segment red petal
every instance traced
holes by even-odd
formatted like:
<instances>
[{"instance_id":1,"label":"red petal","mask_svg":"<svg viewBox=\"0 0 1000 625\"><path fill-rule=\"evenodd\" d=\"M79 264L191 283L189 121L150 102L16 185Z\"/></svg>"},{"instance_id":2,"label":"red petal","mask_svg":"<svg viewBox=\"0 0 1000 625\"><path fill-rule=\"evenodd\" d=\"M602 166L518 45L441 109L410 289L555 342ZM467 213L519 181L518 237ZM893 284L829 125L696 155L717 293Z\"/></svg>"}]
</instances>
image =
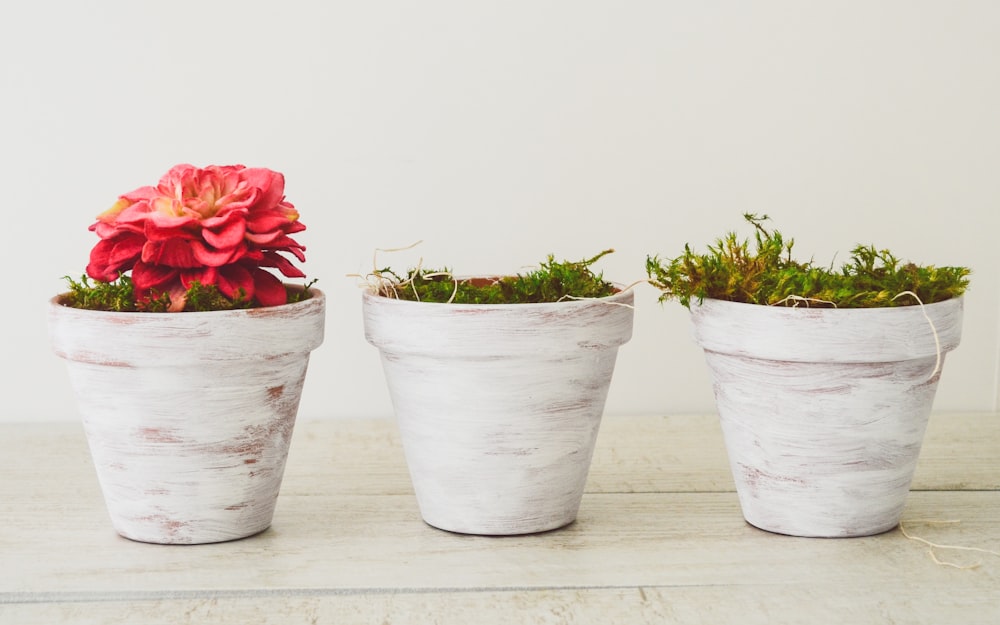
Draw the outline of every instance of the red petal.
<instances>
[{"instance_id":1,"label":"red petal","mask_svg":"<svg viewBox=\"0 0 1000 625\"><path fill-rule=\"evenodd\" d=\"M264 168L248 168L242 171L243 178L252 186L260 190L254 206L264 209L271 209L283 200L285 183L283 174Z\"/></svg>"},{"instance_id":2,"label":"red petal","mask_svg":"<svg viewBox=\"0 0 1000 625\"><path fill-rule=\"evenodd\" d=\"M279 251L293 254L300 262L305 262L305 255L304 253L305 247L298 244L294 241L290 239L286 239L278 242L271 246L273 251Z\"/></svg>"},{"instance_id":3,"label":"red petal","mask_svg":"<svg viewBox=\"0 0 1000 625\"><path fill-rule=\"evenodd\" d=\"M111 220L103 219L99 216L99 221L117 228L127 228L131 230L138 230L142 228L144 223L150 216L151 209L147 201L143 201L132 204L121 211Z\"/></svg>"},{"instance_id":4,"label":"red petal","mask_svg":"<svg viewBox=\"0 0 1000 625\"><path fill-rule=\"evenodd\" d=\"M264 259L264 252L261 250L248 247L241 259L241 264L247 266L257 264Z\"/></svg>"},{"instance_id":5,"label":"red petal","mask_svg":"<svg viewBox=\"0 0 1000 625\"><path fill-rule=\"evenodd\" d=\"M243 257L246 251L244 246L241 245L235 248L221 249L216 249L209 247L198 241L192 241L191 246L193 257L201 264L208 267L221 267L235 262Z\"/></svg>"},{"instance_id":6,"label":"red petal","mask_svg":"<svg viewBox=\"0 0 1000 625\"><path fill-rule=\"evenodd\" d=\"M113 281L118 275L117 269L108 262L114 248L114 243L110 240L102 240L95 245L90 254L90 261L86 268L87 275L96 280L107 282Z\"/></svg>"},{"instance_id":7,"label":"red petal","mask_svg":"<svg viewBox=\"0 0 1000 625\"><path fill-rule=\"evenodd\" d=\"M273 267L277 269L283 274L288 277L305 277L305 274L288 260L279 254L274 252L264 252L264 258L259 264L262 266Z\"/></svg>"},{"instance_id":8,"label":"red petal","mask_svg":"<svg viewBox=\"0 0 1000 625\"><path fill-rule=\"evenodd\" d=\"M118 277L119 272L128 271L132 265L139 257L143 243L143 237L126 232L113 237L100 241L91 251L87 272L91 277L102 281L112 281Z\"/></svg>"},{"instance_id":9,"label":"red petal","mask_svg":"<svg viewBox=\"0 0 1000 625\"><path fill-rule=\"evenodd\" d=\"M284 286L279 279L272 274L262 269L253 269L253 278L256 289L255 298L261 306L275 306L287 303L287 293Z\"/></svg>"},{"instance_id":10,"label":"red petal","mask_svg":"<svg viewBox=\"0 0 1000 625\"><path fill-rule=\"evenodd\" d=\"M128 233L144 236L144 225L141 223L121 223L109 224L98 222L89 228L96 233L101 239L108 239Z\"/></svg>"},{"instance_id":11,"label":"red petal","mask_svg":"<svg viewBox=\"0 0 1000 625\"><path fill-rule=\"evenodd\" d=\"M201 269L185 270L180 272L180 281L185 289L189 289L195 281L202 285L217 285L218 275L216 268L207 268Z\"/></svg>"},{"instance_id":12,"label":"red petal","mask_svg":"<svg viewBox=\"0 0 1000 625\"><path fill-rule=\"evenodd\" d=\"M156 216L150 215L145 221L145 235L149 238L155 240L163 240L173 238L195 238L193 231L199 228L198 219L186 216L176 217L164 215L157 213Z\"/></svg>"},{"instance_id":13,"label":"red petal","mask_svg":"<svg viewBox=\"0 0 1000 625\"><path fill-rule=\"evenodd\" d=\"M174 184L188 176L194 175L198 168L190 164L182 163L174 166L162 176L159 182L160 185L172 190Z\"/></svg>"},{"instance_id":14,"label":"red petal","mask_svg":"<svg viewBox=\"0 0 1000 625\"><path fill-rule=\"evenodd\" d=\"M259 212L251 212L247 219L247 229L251 232L260 234L269 233L273 231L280 231L296 222L287 215L277 211L261 211Z\"/></svg>"},{"instance_id":15,"label":"red petal","mask_svg":"<svg viewBox=\"0 0 1000 625\"><path fill-rule=\"evenodd\" d=\"M243 296L248 299L253 299L255 292L254 285L254 281L249 271L244 267L240 265L229 265L219 269L216 284L222 293L231 299L235 298L239 290L243 289Z\"/></svg>"},{"instance_id":16,"label":"red petal","mask_svg":"<svg viewBox=\"0 0 1000 625\"><path fill-rule=\"evenodd\" d=\"M285 227L279 230L270 230L266 232L252 232L248 230L246 234L246 240L264 247L283 247L287 246L298 245L293 238L287 235L301 232L307 228L297 221L292 221ZM280 239L281 243L275 243Z\"/></svg>"},{"instance_id":17,"label":"red petal","mask_svg":"<svg viewBox=\"0 0 1000 625\"><path fill-rule=\"evenodd\" d=\"M109 255L108 260L109 264L119 267L129 266L138 260L145 242L141 236L123 236L116 240L114 246Z\"/></svg>"},{"instance_id":18,"label":"red petal","mask_svg":"<svg viewBox=\"0 0 1000 625\"><path fill-rule=\"evenodd\" d=\"M149 200L160 195L159 190L153 186L143 186L121 196L119 197L133 203Z\"/></svg>"},{"instance_id":19,"label":"red petal","mask_svg":"<svg viewBox=\"0 0 1000 625\"><path fill-rule=\"evenodd\" d=\"M249 232L245 233L245 238L250 242L259 246L267 246L274 241L284 235L279 229L265 233L258 234Z\"/></svg>"},{"instance_id":20,"label":"red petal","mask_svg":"<svg viewBox=\"0 0 1000 625\"><path fill-rule=\"evenodd\" d=\"M207 243L216 248L233 248L242 242L246 229L245 215L240 211L234 211L229 213L221 220L216 223L210 223L216 220L204 220L203 225L202 236Z\"/></svg>"},{"instance_id":21,"label":"red petal","mask_svg":"<svg viewBox=\"0 0 1000 625\"><path fill-rule=\"evenodd\" d=\"M176 268L160 265L138 262L133 269L132 274L132 279L135 286L138 291L147 291L153 287L161 291L169 290L167 284L178 279L179 272Z\"/></svg>"},{"instance_id":22,"label":"red petal","mask_svg":"<svg viewBox=\"0 0 1000 625\"><path fill-rule=\"evenodd\" d=\"M168 266L174 268L190 268L202 266L192 250L192 242L184 239L172 239L163 241L147 241L143 247L141 260L146 263Z\"/></svg>"}]
</instances>

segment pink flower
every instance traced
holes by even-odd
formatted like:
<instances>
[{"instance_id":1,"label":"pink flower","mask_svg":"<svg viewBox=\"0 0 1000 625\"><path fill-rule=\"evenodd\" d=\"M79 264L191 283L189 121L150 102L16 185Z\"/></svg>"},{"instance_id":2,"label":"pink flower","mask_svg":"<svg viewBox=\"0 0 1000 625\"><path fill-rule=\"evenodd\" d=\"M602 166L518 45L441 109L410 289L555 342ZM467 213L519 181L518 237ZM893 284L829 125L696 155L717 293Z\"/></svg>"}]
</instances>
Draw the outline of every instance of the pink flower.
<instances>
[{"instance_id":1,"label":"pink flower","mask_svg":"<svg viewBox=\"0 0 1000 625\"><path fill-rule=\"evenodd\" d=\"M171 311L184 309L184 294L193 282L215 286L228 298L241 295L262 307L286 304L287 298L281 279L264 268L274 268L286 277L305 277L304 273L293 265L282 253L287 253L304 263L304 247L288 236L305 229L294 206L284 199L284 175L264 168L247 168L241 165L197 167L183 164L174 167L162 177L157 186L142 187L124 195L90 227L101 239L91 251L87 274L93 279L108 282L117 279L120 273L130 272L138 302L165 291L171 298Z\"/></svg>"}]
</instances>

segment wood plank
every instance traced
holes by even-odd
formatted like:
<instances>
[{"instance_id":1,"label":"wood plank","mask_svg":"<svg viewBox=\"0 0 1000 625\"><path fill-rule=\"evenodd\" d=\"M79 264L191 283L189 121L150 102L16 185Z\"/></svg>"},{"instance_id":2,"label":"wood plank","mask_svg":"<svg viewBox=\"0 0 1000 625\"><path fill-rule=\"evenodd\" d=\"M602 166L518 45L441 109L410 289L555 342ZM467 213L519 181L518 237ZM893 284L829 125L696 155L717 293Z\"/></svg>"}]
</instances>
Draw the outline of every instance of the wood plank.
<instances>
[{"instance_id":1,"label":"wood plank","mask_svg":"<svg viewBox=\"0 0 1000 625\"><path fill-rule=\"evenodd\" d=\"M108 625L141 623L148 625L251 623L258 625L286 625L290 623L336 623L342 625L396 623L415 625L469 624L484 625L513 623L543 625L627 623L631 625L706 624L776 625L809 623L813 625L882 625L886 623L992 625L1000 621L1000 604L983 596L981 587L965 585L956 579L949 588L910 590L904 582L875 587L862 582L835 587L805 583L777 587L757 584L742 586L688 586L445 592L438 593L402 592L329 593L300 591L240 596L222 593L200 598L155 597L104 601L76 601L41 604L0 605L0 622L24 625L71 623L75 625Z\"/></svg>"},{"instance_id":2,"label":"wood plank","mask_svg":"<svg viewBox=\"0 0 1000 625\"><path fill-rule=\"evenodd\" d=\"M550 588L823 583L845 585L862 579L876 586L903 579L915 588L945 587L954 582L956 571L933 563L923 545L904 537L899 531L866 538L831 540L802 539L766 533L744 523L732 493L684 493L676 494L592 494L585 497L578 522L562 530L543 534L500 538L456 535L431 528L420 521L413 496L283 496L272 529L251 539L213 545L169 547L136 543L117 537L93 502L70 502L11 518L0 540L0 598L21 601L27 592L47 601L77 600L89 594L123 596L156 592L197 593L212 589L240 590L321 588L348 591L390 589L414 591L531 588ZM961 520L946 526L915 526L915 530L938 542L1000 551L1000 493L996 492L913 493L904 519ZM992 594L1000 585L1000 557L974 553L946 553L964 564L983 563L960 579Z\"/></svg>"},{"instance_id":3,"label":"wood plank","mask_svg":"<svg viewBox=\"0 0 1000 625\"><path fill-rule=\"evenodd\" d=\"M714 417L606 418L578 522L562 530L539 535L498 538L454 535L426 526L420 520L392 420L316 421L299 424L273 528L255 538L216 545L168 547L130 542L115 535L107 518L79 424L0 425L0 515L0 623L214 622L238 620L263 623L296 621L462 623L518 622L741 623L825 622L994 623L999 621L1000 556L982 552L938 549L937 557L974 568L963 570L935 563L925 545L896 531L874 537L826 540L779 536L754 529L742 521ZM938 543L1000 552L1000 470L997 459L1000 425L997 415L934 415L904 519L911 533Z\"/></svg>"},{"instance_id":4,"label":"wood plank","mask_svg":"<svg viewBox=\"0 0 1000 625\"><path fill-rule=\"evenodd\" d=\"M915 490L1000 490L1000 413L976 413L942 414L936 413L931 416L913 483L911 488Z\"/></svg>"}]
</instances>

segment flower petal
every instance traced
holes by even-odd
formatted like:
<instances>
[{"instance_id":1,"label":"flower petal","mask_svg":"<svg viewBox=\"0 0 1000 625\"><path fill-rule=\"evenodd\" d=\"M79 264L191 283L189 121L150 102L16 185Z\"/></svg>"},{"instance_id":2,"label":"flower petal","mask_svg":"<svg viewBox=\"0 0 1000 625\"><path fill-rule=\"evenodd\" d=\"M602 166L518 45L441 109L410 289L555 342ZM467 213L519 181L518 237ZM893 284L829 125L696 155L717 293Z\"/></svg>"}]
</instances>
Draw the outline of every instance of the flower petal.
<instances>
[{"instance_id":1,"label":"flower petal","mask_svg":"<svg viewBox=\"0 0 1000 625\"><path fill-rule=\"evenodd\" d=\"M169 289L169 283L177 280L180 272L175 268L141 262L137 262L132 271L132 279L136 289L140 291L148 292L150 289L155 288L161 291L165 291Z\"/></svg>"},{"instance_id":2,"label":"flower petal","mask_svg":"<svg viewBox=\"0 0 1000 625\"><path fill-rule=\"evenodd\" d=\"M126 232L116 237L102 240L91 250L90 261L87 267L87 273L90 277L102 281L114 281L120 273L130 270L135 261L139 259L144 241L141 236Z\"/></svg>"},{"instance_id":3,"label":"flower petal","mask_svg":"<svg viewBox=\"0 0 1000 625\"><path fill-rule=\"evenodd\" d=\"M216 284L220 291L227 297L231 299L235 299L241 289L244 298L251 299L255 296L255 286L254 281L249 270L241 265L230 265L220 268Z\"/></svg>"},{"instance_id":4,"label":"flower petal","mask_svg":"<svg viewBox=\"0 0 1000 625\"><path fill-rule=\"evenodd\" d=\"M287 215L276 211L268 211L266 212L252 212L247 219L247 227L248 231L256 233L267 233L275 231L279 231L295 221Z\"/></svg>"},{"instance_id":5,"label":"flower petal","mask_svg":"<svg viewBox=\"0 0 1000 625\"><path fill-rule=\"evenodd\" d=\"M218 280L218 273L216 268L196 268L194 269L182 270L179 275L181 283L185 289L189 289L195 281L204 286L212 285L216 285Z\"/></svg>"},{"instance_id":6,"label":"flower petal","mask_svg":"<svg viewBox=\"0 0 1000 625\"><path fill-rule=\"evenodd\" d=\"M240 245L234 248L222 249L218 249L207 246L198 241L192 241L191 246L194 259L203 265L209 267L222 267L235 262L242 258L245 254L245 246Z\"/></svg>"},{"instance_id":7,"label":"flower petal","mask_svg":"<svg viewBox=\"0 0 1000 625\"><path fill-rule=\"evenodd\" d=\"M279 230L269 232L261 234L246 232L245 237L248 242L263 247L267 246L284 234Z\"/></svg>"},{"instance_id":8,"label":"flower petal","mask_svg":"<svg viewBox=\"0 0 1000 625\"><path fill-rule=\"evenodd\" d=\"M279 279L267 271L255 268L252 272L255 289L255 298L260 305L265 306L275 306L287 303L287 293L285 287Z\"/></svg>"},{"instance_id":9,"label":"flower petal","mask_svg":"<svg viewBox=\"0 0 1000 625\"><path fill-rule=\"evenodd\" d=\"M86 268L87 275L96 280L107 282L115 280L118 276L117 268L109 261L115 245L114 241L110 240L102 240L92 248L90 255L90 261Z\"/></svg>"},{"instance_id":10,"label":"flower petal","mask_svg":"<svg viewBox=\"0 0 1000 625\"><path fill-rule=\"evenodd\" d=\"M210 226L205 221L202 236L209 245L220 249L233 248L242 243L246 229L246 221L241 211L228 212L225 217Z\"/></svg>"},{"instance_id":11,"label":"flower petal","mask_svg":"<svg viewBox=\"0 0 1000 625\"><path fill-rule=\"evenodd\" d=\"M144 244L141 237L135 236L125 236L115 239L113 247L106 261L117 268L124 268L126 271L140 257Z\"/></svg>"},{"instance_id":12,"label":"flower petal","mask_svg":"<svg viewBox=\"0 0 1000 625\"><path fill-rule=\"evenodd\" d=\"M191 241L184 239L170 239L162 241L147 241L143 247L141 259L144 263L162 265L173 268L190 268L202 266L201 262L197 259L193 250Z\"/></svg>"},{"instance_id":13,"label":"flower petal","mask_svg":"<svg viewBox=\"0 0 1000 625\"><path fill-rule=\"evenodd\" d=\"M265 267L273 267L277 269L284 275L288 277L305 277L305 274L288 260L276 252L264 252L264 258L259 264Z\"/></svg>"},{"instance_id":14,"label":"flower petal","mask_svg":"<svg viewBox=\"0 0 1000 625\"><path fill-rule=\"evenodd\" d=\"M254 203L255 207L259 207L263 209L270 209L278 205L284 198L285 180L283 174L264 168L247 168L242 171L242 175L249 185L259 190L259 194Z\"/></svg>"}]
</instances>

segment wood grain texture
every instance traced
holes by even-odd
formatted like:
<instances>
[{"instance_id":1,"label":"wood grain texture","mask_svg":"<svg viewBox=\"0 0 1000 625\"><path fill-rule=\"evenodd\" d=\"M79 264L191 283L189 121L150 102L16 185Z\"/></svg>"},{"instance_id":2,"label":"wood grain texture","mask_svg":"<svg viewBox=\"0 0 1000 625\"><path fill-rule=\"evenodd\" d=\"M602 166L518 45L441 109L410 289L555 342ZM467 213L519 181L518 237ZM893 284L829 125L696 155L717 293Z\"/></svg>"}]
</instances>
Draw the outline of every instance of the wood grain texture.
<instances>
[{"instance_id":1,"label":"wood grain texture","mask_svg":"<svg viewBox=\"0 0 1000 625\"><path fill-rule=\"evenodd\" d=\"M62 306L54 299L50 306L50 329L54 349L65 361L113 527L123 536L139 541L163 543L203 543L237 539L260 532L271 524L311 351L322 342L325 305L324 293L313 290L313 297L302 302L273 308L201 313L117 313L79 310Z\"/></svg>"},{"instance_id":2,"label":"wood grain texture","mask_svg":"<svg viewBox=\"0 0 1000 625\"><path fill-rule=\"evenodd\" d=\"M895 531L851 540L800 539L761 531L743 522L734 493L586 495L576 522L557 531L530 535L494 537L446 533L422 523L413 497L292 497L283 499L270 529L246 540L176 549L124 540L105 526L99 507L74 505L61 508L64 515L84 519L84 529L61 519L48 524L44 535L18 523L19 545L4 543L3 563L17 566L4 573L0 601L68 601L99 597L206 597L220 590L248 595L266 588L272 591L318 588L341 592L425 592L490 589L713 585L738 587L749 584L792 586L804 580L843 588L861 579L892 580L902 576L918 587L946 583L959 571L934 563L925 546ZM945 494L915 493L907 507L906 518L962 521L948 526L911 525L910 530L935 542L996 550L1000 493L958 492ZM1000 587L1000 560L994 555L940 551L939 556L966 565L980 564L959 580L985 589ZM57 546L66 551L48 560L31 554L54 554Z\"/></svg>"},{"instance_id":3,"label":"wood grain texture","mask_svg":"<svg viewBox=\"0 0 1000 625\"><path fill-rule=\"evenodd\" d=\"M887 531L898 524L915 469L945 354L957 346L961 337L962 302L961 298L921 307L877 309L818 309L771 307L710 300L691 308L695 339L704 348L731 468L746 520L769 531L802 536L860 536Z\"/></svg>"},{"instance_id":4,"label":"wood grain texture","mask_svg":"<svg viewBox=\"0 0 1000 625\"><path fill-rule=\"evenodd\" d=\"M833 587L808 581L779 587L762 583L742 586L685 585L593 588L535 589L518 588L428 592L386 590L360 593L304 590L246 595L219 594L197 598L163 596L95 602L81 601L0 606L0 621L26 625L64 623L79 625L111 625L115 624L174 625L248 623L283 625L290 623L456 625L522 624L545 625L626 623L630 625L801 625L805 619L812 625L882 625L886 623L994 625L1000 620L1000 604L983 603L984 586L955 584L949 593L933 587L911 588L903 575L898 581L885 581L875 586L862 581Z\"/></svg>"},{"instance_id":5,"label":"wood grain texture","mask_svg":"<svg viewBox=\"0 0 1000 625\"><path fill-rule=\"evenodd\" d=\"M402 444L423 518L432 525L455 532L500 535L547 531L571 523L577 516L619 347L631 338L633 318L631 290L605 298L542 304L492 305L463 305L408 302L366 293L362 294L366 339L378 348L400 430Z\"/></svg>"},{"instance_id":6,"label":"wood grain texture","mask_svg":"<svg viewBox=\"0 0 1000 625\"><path fill-rule=\"evenodd\" d=\"M0 516L0 622L7 624L295 622L340 623L752 623L996 623L999 616L1000 558L984 553L938 550L938 558L976 567L964 571L934 563L925 546L895 531L846 541L796 538L760 531L745 523L732 484L721 483L728 472L717 417L707 415L604 419L578 521L560 530L527 536L489 537L446 533L423 524L409 481L393 420L309 421L298 423L273 525L267 531L242 541L184 547L149 545L121 539L110 529L81 426L69 424L0 425ZM909 531L938 543L1000 551L1000 414L934 414L905 513Z\"/></svg>"}]
</instances>

